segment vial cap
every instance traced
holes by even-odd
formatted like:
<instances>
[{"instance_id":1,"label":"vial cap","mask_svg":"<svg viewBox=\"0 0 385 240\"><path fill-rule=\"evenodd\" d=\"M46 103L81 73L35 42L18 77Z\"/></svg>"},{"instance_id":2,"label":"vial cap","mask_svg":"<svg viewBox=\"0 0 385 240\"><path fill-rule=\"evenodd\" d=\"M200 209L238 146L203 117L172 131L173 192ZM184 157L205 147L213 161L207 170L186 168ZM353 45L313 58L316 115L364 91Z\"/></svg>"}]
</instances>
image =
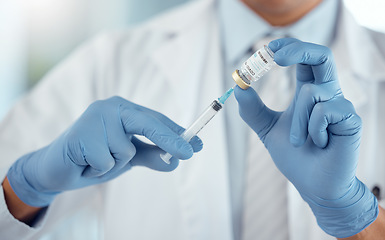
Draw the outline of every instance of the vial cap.
<instances>
[{"instance_id":1,"label":"vial cap","mask_svg":"<svg viewBox=\"0 0 385 240\"><path fill-rule=\"evenodd\" d=\"M236 70L232 73L232 77L236 84L241 88L245 90L249 88L250 86L250 84L244 81L240 76L238 70Z\"/></svg>"}]
</instances>

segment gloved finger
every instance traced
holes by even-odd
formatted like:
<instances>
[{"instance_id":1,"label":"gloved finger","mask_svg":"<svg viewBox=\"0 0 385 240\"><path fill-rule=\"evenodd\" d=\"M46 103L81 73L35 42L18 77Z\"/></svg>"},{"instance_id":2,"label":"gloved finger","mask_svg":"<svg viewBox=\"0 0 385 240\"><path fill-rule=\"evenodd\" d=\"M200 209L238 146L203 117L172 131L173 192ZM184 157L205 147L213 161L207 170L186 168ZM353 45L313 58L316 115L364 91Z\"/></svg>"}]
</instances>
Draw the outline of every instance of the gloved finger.
<instances>
[{"instance_id":1,"label":"gloved finger","mask_svg":"<svg viewBox=\"0 0 385 240\"><path fill-rule=\"evenodd\" d=\"M113 168L115 164L115 160L110 153L108 146L104 142L100 142L98 138L93 138L83 144L85 145L81 147L84 161L88 164L82 174L83 176L88 177L97 177L103 175L109 171Z\"/></svg>"},{"instance_id":2,"label":"gloved finger","mask_svg":"<svg viewBox=\"0 0 385 240\"><path fill-rule=\"evenodd\" d=\"M328 116L326 115L330 114L330 102L325 102L321 103L317 103L313 109L309 120L308 131L311 138L315 145L319 147L320 148L324 148L327 146L328 140L328 135L327 128L329 124L328 121Z\"/></svg>"},{"instance_id":3,"label":"gloved finger","mask_svg":"<svg viewBox=\"0 0 385 240\"><path fill-rule=\"evenodd\" d=\"M125 139L120 142L125 144L120 144L117 148L116 144L115 147L110 147L111 154L115 160L115 164L113 168L109 171L109 173L114 174L129 163L136 154L137 151L135 146L134 145L131 141L131 140L133 136L131 135L125 135ZM118 151L114 152L113 149Z\"/></svg>"},{"instance_id":4,"label":"gloved finger","mask_svg":"<svg viewBox=\"0 0 385 240\"><path fill-rule=\"evenodd\" d=\"M340 136L347 136L351 137L357 135L361 130L362 125L360 117L356 114L353 105L347 100L341 97L339 97L332 100L316 104L313 109L309 122L308 132L311 137L315 145L321 148L325 148L327 146L329 138L329 134ZM351 142L355 142L354 138Z\"/></svg>"},{"instance_id":5,"label":"gloved finger","mask_svg":"<svg viewBox=\"0 0 385 240\"><path fill-rule=\"evenodd\" d=\"M308 125L311 114L315 105L320 102L327 101L331 99L340 95L341 91L338 89L334 89L335 84L330 83L326 83L321 85L308 84L304 84L301 89L297 97L293 114L290 132L290 142L295 146L301 146L306 142L308 133ZM337 95L335 94L337 91Z\"/></svg>"},{"instance_id":6,"label":"gloved finger","mask_svg":"<svg viewBox=\"0 0 385 240\"><path fill-rule=\"evenodd\" d=\"M202 150L203 148L203 143L201 139L197 136L195 136L190 140L189 144L190 143L193 148L194 153L195 152L198 152Z\"/></svg>"},{"instance_id":7,"label":"gloved finger","mask_svg":"<svg viewBox=\"0 0 385 240\"><path fill-rule=\"evenodd\" d=\"M314 77L311 65L301 64L297 64L296 69L296 79L297 77L296 90L295 98L296 100L300 90L305 83L313 83L314 81ZM272 41L269 45L273 52L275 52L287 45L297 42L301 42L300 40L292 38L282 38L284 39L279 39Z\"/></svg>"},{"instance_id":8,"label":"gloved finger","mask_svg":"<svg viewBox=\"0 0 385 240\"><path fill-rule=\"evenodd\" d=\"M301 41L295 38L282 38L271 41L268 45L268 46L274 53L284 47L290 44L297 42L301 42Z\"/></svg>"},{"instance_id":9,"label":"gloved finger","mask_svg":"<svg viewBox=\"0 0 385 240\"><path fill-rule=\"evenodd\" d=\"M283 66L287 66L300 63L300 64L311 65L311 70L313 71L309 71L310 68L306 67L301 71L302 73L299 77L298 81L305 81L311 77L311 72L314 77L315 83L318 84L331 81L337 81L337 76L336 67L334 61L333 55L330 49L324 46L319 45L315 44L298 41L294 41L290 39L279 39L270 43L274 46L275 52L274 59L277 64Z\"/></svg>"},{"instance_id":10,"label":"gloved finger","mask_svg":"<svg viewBox=\"0 0 385 240\"><path fill-rule=\"evenodd\" d=\"M123 105L121 108L121 117L124 128L126 133L133 134L142 135L150 140L155 144L165 151L180 159L186 159L190 158L193 154L193 150L192 146L171 129L161 121L150 114L130 108L125 108Z\"/></svg>"},{"instance_id":11,"label":"gloved finger","mask_svg":"<svg viewBox=\"0 0 385 240\"><path fill-rule=\"evenodd\" d=\"M126 134L120 118L119 118L117 114L117 117L112 117L102 118L102 122L104 137L105 141L108 146L110 153L113 157L115 161L114 167L109 171L113 173L124 166L133 158L136 153L136 148L131 142L132 135Z\"/></svg>"},{"instance_id":12,"label":"gloved finger","mask_svg":"<svg viewBox=\"0 0 385 240\"><path fill-rule=\"evenodd\" d=\"M94 184L98 184L109 181L119 176L132 168L132 166L131 161L130 161L118 168L114 168L107 172L107 173L97 177L98 178L93 178L83 179L85 186L94 185Z\"/></svg>"},{"instance_id":13,"label":"gloved finger","mask_svg":"<svg viewBox=\"0 0 385 240\"><path fill-rule=\"evenodd\" d=\"M137 153L132 160L127 163L122 167L113 173L111 171L103 175L98 178L99 183L108 181L115 178L129 170L134 166L142 166L147 167L151 169L159 171L168 172L172 171L177 168L179 164L179 160L175 158L170 159L170 164L167 164L162 161L159 154L164 153L159 147L149 144L144 143L135 137L132 137L132 142L137 150Z\"/></svg>"},{"instance_id":14,"label":"gloved finger","mask_svg":"<svg viewBox=\"0 0 385 240\"><path fill-rule=\"evenodd\" d=\"M115 161L110 152L105 133L105 125L98 122L98 124L83 124L92 122L92 119L86 114L92 111L86 112L65 135L64 134L66 147L65 145L67 159L75 164L84 168L82 175L88 177L95 177L103 175L111 169L115 165Z\"/></svg>"},{"instance_id":15,"label":"gloved finger","mask_svg":"<svg viewBox=\"0 0 385 240\"><path fill-rule=\"evenodd\" d=\"M362 120L355 111L353 104L349 101L343 98L338 104L332 104L334 111L334 115L338 116L337 113L340 113L339 118L333 117L329 122L328 128L331 134L335 136L348 136L352 137L360 134L362 129Z\"/></svg>"},{"instance_id":16,"label":"gloved finger","mask_svg":"<svg viewBox=\"0 0 385 240\"><path fill-rule=\"evenodd\" d=\"M145 112L150 114L161 121L164 124L174 131L179 135L181 135L185 129L177 124L166 116L158 112L148 108L142 107ZM203 147L203 143L201 139L197 136L195 136L190 140L189 144L190 143L192 147L194 152L199 152Z\"/></svg>"},{"instance_id":17,"label":"gloved finger","mask_svg":"<svg viewBox=\"0 0 385 240\"><path fill-rule=\"evenodd\" d=\"M133 138L133 143L137 149L137 153L134 158L130 162L131 166L144 166L154 170L162 171L166 171L166 172L174 170L179 164L179 160L173 156L170 160L170 164L165 163L160 157L160 154L165 152L156 146L149 144L147 144L134 137Z\"/></svg>"},{"instance_id":18,"label":"gloved finger","mask_svg":"<svg viewBox=\"0 0 385 240\"><path fill-rule=\"evenodd\" d=\"M314 83L314 78L312 68L312 66L308 65L301 64L297 64L296 69L296 78L297 80L296 85L295 98L294 96L295 101L297 101L299 94L303 85L306 84L310 83Z\"/></svg>"},{"instance_id":19,"label":"gloved finger","mask_svg":"<svg viewBox=\"0 0 385 240\"><path fill-rule=\"evenodd\" d=\"M301 64L297 64L296 69L296 74L297 78L296 89L295 99L296 99L303 84L309 82L311 83L314 82L314 77L312 69L313 68L309 65ZM293 38L283 38L281 39L274 40L269 43L269 45L270 49L274 52L275 52L288 45L293 43L300 42L302 42L300 40Z\"/></svg>"},{"instance_id":20,"label":"gloved finger","mask_svg":"<svg viewBox=\"0 0 385 240\"><path fill-rule=\"evenodd\" d=\"M234 93L239 106L239 113L242 118L258 135L263 142L264 142L265 137L278 119L280 114L268 108L263 102L253 88L249 88L245 90L241 89L240 87L236 86Z\"/></svg>"}]
</instances>

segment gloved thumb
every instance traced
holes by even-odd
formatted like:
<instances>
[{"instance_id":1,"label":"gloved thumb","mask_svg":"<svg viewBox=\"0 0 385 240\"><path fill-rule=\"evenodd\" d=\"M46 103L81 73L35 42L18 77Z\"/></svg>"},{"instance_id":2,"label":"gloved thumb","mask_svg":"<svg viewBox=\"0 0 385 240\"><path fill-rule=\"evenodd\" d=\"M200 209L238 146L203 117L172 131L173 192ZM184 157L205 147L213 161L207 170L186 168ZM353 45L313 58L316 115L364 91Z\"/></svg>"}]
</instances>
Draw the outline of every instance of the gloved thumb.
<instances>
[{"instance_id":1,"label":"gloved thumb","mask_svg":"<svg viewBox=\"0 0 385 240\"><path fill-rule=\"evenodd\" d=\"M263 142L266 135L267 135L274 123L279 117L279 113L268 108L263 102L259 96L253 88L249 88L245 90L241 89L240 87L236 86L234 92L239 108L239 113L242 118L258 135Z\"/></svg>"}]
</instances>

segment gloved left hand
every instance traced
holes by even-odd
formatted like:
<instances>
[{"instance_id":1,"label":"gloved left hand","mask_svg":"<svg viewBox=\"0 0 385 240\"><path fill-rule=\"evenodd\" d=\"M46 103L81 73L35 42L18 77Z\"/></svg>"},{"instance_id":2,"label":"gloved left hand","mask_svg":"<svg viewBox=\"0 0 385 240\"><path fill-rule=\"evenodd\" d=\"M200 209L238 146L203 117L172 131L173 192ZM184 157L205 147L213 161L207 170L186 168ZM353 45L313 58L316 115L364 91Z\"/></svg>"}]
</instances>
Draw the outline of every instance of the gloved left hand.
<instances>
[{"instance_id":1,"label":"gloved left hand","mask_svg":"<svg viewBox=\"0 0 385 240\"><path fill-rule=\"evenodd\" d=\"M193 153L202 149L202 141L196 136L188 143L179 135L185 130L160 113L133 103L119 97L113 97L106 100L97 101L90 105L77 121L52 143L41 149L23 156L14 163L9 170L7 175L10 185L18 197L26 204L37 207L41 207L49 205L57 194L63 191L76 189L105 182L115 178L135 166L139 165L161 171L173 171L178 165L179 159L186 159L191 157ZM176 157L171 159L171 164L164 163L158 156L166 151ZM152 141L156 146L142 142L134 135L141 135Z\"/></svg>"},{"instance_id":2,"label":"gloved left hand","mask_svg":"<svg viewBox=\"0 0 385 240\"><path fill-rule=\"evenodd\" d=\"M311 208L320 227L327 233L333 236L341 238L352 236L361 231L374 221L378 214L378 205L375 197L361 181L355 177L358 159L362 125L360 117L356 113L352 104L344 98L338 82L336 69L331 51L325 47L300 41L295 39L281 39L270 42L269 46L275 53L274 59L278 65L285 66L297 64L297 83L295 96L291 104L285 112L275 112L267 107L252 88L243 91L239 86L235 90L235 95L239 104L239 111L242 118L258 135L268 150L277 167L293 184Z\"/></svg>"}]
</instances>

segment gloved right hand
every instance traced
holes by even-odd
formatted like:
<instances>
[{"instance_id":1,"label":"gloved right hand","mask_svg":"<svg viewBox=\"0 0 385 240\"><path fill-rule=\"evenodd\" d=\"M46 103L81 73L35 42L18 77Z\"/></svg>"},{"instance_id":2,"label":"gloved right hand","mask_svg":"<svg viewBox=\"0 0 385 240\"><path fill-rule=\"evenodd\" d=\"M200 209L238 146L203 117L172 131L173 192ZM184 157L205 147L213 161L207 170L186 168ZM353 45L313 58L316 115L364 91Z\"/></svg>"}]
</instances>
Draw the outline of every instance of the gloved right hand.
<instances>
[{"instance_id":1,"label":"gloved right hand","mask_svg":"<svg viewBox=\"0 0 385 240\"><path fill-rule=\"evenodd\" d=\"M178 135L185 130L161 114L118 97L113 97L107 100L97 101L90 105L80 118L64 133L49 145L41 149L23 156L14 163L9 170L7 175L10 185L18 197L25 203L31 206L40 207L49 205L57 194L63 191L75 189L97 184L113 179L137 164L161 171L171 171L178 166L178 159L189 159L193 153L202 149L202 141L196 136L188 143ZM169 165L163 162L159 156L164 150L175 156ZM147 144L136 138L134 134L144 136L157 145L157 146Z\"/></svg>"},{"instance_id":2,"label":"gloved right hand","mask_svg":"<svg viewBox=\"0 0 385 240\"><path fill-rule=\"evenodd\" d=\"M376 219L378 214L378 204L376 199L370 191L355 175L358 162L362 123L353 106L343 95L339 85L337 72L332 53L325 47L309 43L302 42L296 39L287 38L272 41L269 46L275 54L274 58L277 64L283 66L297 64L297 72L296 93L289 107L283 112L276 112L266 106L256 92L251 88L243 90L237 86L234 92L239 105L239 111L242 118L258 135L270 154L277 167L293 184L312 210L320 227L327 233L338 238L345 238L356 234L364 229Z\"/></svg>"}]
</instances>

